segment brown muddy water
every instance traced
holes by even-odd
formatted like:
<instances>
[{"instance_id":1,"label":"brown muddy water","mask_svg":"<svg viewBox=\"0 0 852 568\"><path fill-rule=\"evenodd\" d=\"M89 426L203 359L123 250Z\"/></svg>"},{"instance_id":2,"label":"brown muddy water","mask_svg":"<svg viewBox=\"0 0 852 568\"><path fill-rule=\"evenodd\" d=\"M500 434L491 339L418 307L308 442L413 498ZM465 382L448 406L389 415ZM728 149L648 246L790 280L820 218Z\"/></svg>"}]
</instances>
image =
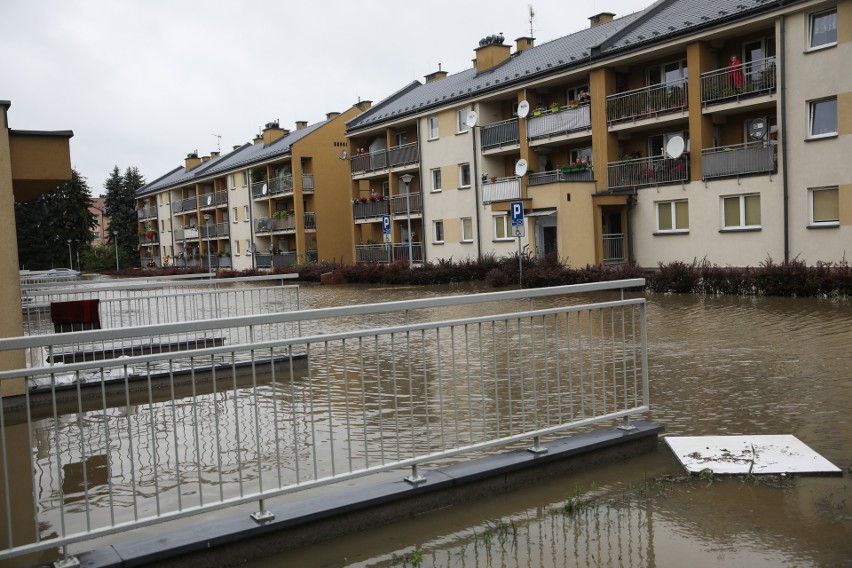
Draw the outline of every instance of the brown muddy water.
<instances>
[{"instance_id":1,"label":"brown muddy water","mask_svg":"<svg viewBox=\"0 0 852 568\"><path fill-rule=\"evenodd\" d=\"M482 501L438 511L379 529L352 535L248 564L254 567L289 566L571 567L576 566L698 567L723 566L852 566L852 491L849 486L852 451L852 303L810 299L714 297L649 295L648 321L651 411L645 418L665 426L667 435L793 434L844 471L843 477L778 477L755 482L740 478L688 479L662 440L654 453ZM304 286L302 307L353 304L474 291L466 287L395 288L374 289L356 286L329 288Z\"/></svg>"}]
</instances>

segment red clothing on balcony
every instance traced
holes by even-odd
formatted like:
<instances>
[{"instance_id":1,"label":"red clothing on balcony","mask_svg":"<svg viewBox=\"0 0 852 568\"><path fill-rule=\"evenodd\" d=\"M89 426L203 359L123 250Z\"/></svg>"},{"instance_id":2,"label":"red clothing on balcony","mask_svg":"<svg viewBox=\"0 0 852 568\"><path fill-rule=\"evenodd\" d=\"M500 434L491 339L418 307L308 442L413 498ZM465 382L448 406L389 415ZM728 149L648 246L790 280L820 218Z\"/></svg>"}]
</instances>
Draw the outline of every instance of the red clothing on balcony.
<instances>
[{"instance_id":1,"label":"red clothing on balcony","mask_svg":"<svg viewBox=\"0 0 852 568\"><path fill-rule=\"evenodd\" d=\"M728 74L732 86L736 89L742 88L744 81L744 77L742 64L736 55L732 55L728 67Z\"/></svg>"}]
</instances>

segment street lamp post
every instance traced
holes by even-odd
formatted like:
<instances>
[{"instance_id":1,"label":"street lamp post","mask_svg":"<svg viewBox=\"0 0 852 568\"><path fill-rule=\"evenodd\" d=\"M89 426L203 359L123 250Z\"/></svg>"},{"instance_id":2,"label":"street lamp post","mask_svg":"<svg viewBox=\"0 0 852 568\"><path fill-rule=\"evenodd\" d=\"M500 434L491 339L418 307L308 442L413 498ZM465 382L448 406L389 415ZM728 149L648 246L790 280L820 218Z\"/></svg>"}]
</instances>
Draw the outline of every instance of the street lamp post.
<instances>
[{"instance_id":1,"label":"street lamp post","mask_svg":"<svg viewBox=\"0 0 852 568\"><path fill-rule=\"evenodd\" d=\"M400 176L400 180L404 183L406 191L407 226L408 234L409 264L409 270L413 269L413 247L412 240L411 221L410 190L409 185L413 178L412 174L405 174Z\"/></svg>"},{"instance_id":2,"label":"street lamp post","mask_svg":"<svg viewBox=\"0 0 852 568\"><path fill-rule=\"evenodd\" d=\"M120 270L119 265L118 246L118 242L117 238L118 234L118 231L113 231L115 249L116 265L116 270Z\"/></svg>"},{"instance_id":3,"label":"street lamp post","mask_svg":"<svg viewBox=\"0 0 852 568\"><path fill-rule=\"evenodd\" d=\"M208 264L207 267L209 273L212 269L211 256L210 243L211 245L210 238L210 232L209 227L211 219L211 215L205 214L204 216L207 235L206 249L207 249Z\"/></svg>"},{"instance_id":4,"label":"street lamp post","mask_svg":"<svg viewBox=\"0 0 852 568\"><path fill-rule=\"evenodd\" d=\"M70 267L73 271L73 261L71 245L72 240L68 238L67 243L68 243L69 259L69 269Z\"/></svg>"}]
</instances>

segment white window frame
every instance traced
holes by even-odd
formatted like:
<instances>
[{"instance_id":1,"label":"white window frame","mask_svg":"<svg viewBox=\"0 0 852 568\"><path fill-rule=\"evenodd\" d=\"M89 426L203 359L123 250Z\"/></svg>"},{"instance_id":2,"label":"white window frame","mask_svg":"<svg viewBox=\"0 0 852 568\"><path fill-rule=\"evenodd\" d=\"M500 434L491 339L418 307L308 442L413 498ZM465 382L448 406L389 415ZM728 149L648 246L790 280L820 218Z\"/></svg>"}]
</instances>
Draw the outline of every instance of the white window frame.
<instances>
[{"instance_id":1,"label":"white window frame","mask_svg":"<svg viewBox=\"0 0 852 568\"><path fill-rule=\"evenodd\" d=\"M459 177L458 181L459 185L459 189L467 188L471 188L471 172L470 163L463 163L458 165L458 173ZM466 167L467 173L467 183L464 183L464 173Z\"/></svg>"},{"instance_id":2,"label":"white window frame","mask_svg":"<svg viewBox=\"0 0 852 568\"><path fill-rule=\"evenodd\" d=\"M235 175L231 174L227 176L227 183L230 190L236 190Z\"/></svg>"},{"instance_id":3,"label":"white window frame","mask_svg":"<svg viewBox=\"0 0 852 568\"><path fill-rule=\"evenodd\" d=\"M507 214L492 215L493 235L494 241L509 241L513 240L510 229L509 218ZM500 230L501 227L504 236L499 236Z\"/></svg>"},{"instance_id":4,"label":"white window frame","mask_svg":"<svg viewBox=\"0 0 852 568\"><path fill-rule=\"evenodd\" d=\"M428 124L429 136L428 140L437 140L440 136L439 120L437 115L427 117Z\"/></svg>"},{"instance_id":5,"label":"white window frame","mask_svg":"<svg viewBox=\"0 0 852 568\"><path fill-rule=\"evenodd\" d=\"M246 244L246 248L245 246L246 251L246 255L252 255L251 242L250 238L245 240Z\"/></svg>"},{"instance_id":6,"label":"white window frame","mask_svg":"<svg viewBox=\"0 0 852 568\"><path fill-rule=\"evenodd\" d=\"M431 191L433 193L442 192L442 183L441 168L434 168L430 170L431 186L432 184Z\"/></svg>"},{"instance_id":7,"label":"white window frame","mask_svg":"<svg viewBox=\"0 0 852 568\"><path fill-rule=\"evenodd\" d=\"M249 206L248 205L244 205L244 222L249 222L250 220Z\"/></svg>"},{"instance_id":8,"label":"white window frame","mask_svg":"<svg viewBox=\"0 0 852 568\"><path fill-rule=\"evenodd\" d=\"M240 244L238 239L235 239L233 242L234 247L233 254L235 256L240 256Z\"/></svg>"},{"instance_id":9,"label":"white window frame","mask_svg":"<svg viewBox=\"0 0 852 568\"><path fill-rule=\"evenodd\" d=\"M247 187L248 183L248 177L249 175L247 170L243 170L242 173L242 187Z\"/></svg>"},{"instance_id":10,"label":"white window frame","mask_svg":"<svg viewBox=\"0 0 852 568\"><path fill-rule=\"evenodd\" d=\"M239 220L238 217L238 213L239 209L235 206L236 207L232 207L232 223L236 224Z\"/></svg>"},{"instance_id":11,"label":"white window frame","mask_svg":"<svg viewBox=\"0 0 852 568\"><path fill-rule=\"evenodd\" d=\"M836 137L838 134L838 122L839 118L838 113L837 96L808 101L808 139L816 139L832 137ZM814 132L814 119L817 107L820 103L827 103L832 101L834 104L834 109L835 121L833 131L824 132L816 134Z\"/></svg>"},{"instance_id":12,"label":"white window frame","mask_svg":"<svg viewBox=\"0 0 852 568\"><path fill-rule=\"evenodd\" d=\"M670 234L680 234L689 233L689 223L688 200L684 199L678 200L669 200L656 202L656 217L657 233ZM660 226L660 205L669 205L670 209L670 229L662 229ZM687 203L686 224L686 228L678 228L677 205L679 203Z\"/></svg>"},{"instance_id":13,"label":"white window frame","mask_svg":"<svg viewBox=\"0 0 852 568\"><path fill-rule=\"evenodd\" d=\"M837 44L837 9L835 6L834 8L810 14L809 14L807 22L808 27L807 34L807 47L806 51L815 51L836 46ZM814 45L814 26L818 17L831 15L833 12L835 38L833 42L828 42L816 45Z\"/></svg>"},{"instance_id":14,"label":"white window frame","mask_svg":"<svg viewBox=\"0 0 852 568\"><path fill-rule=\"evenodd\" d=\"M720 197L720 202L722 227L722 231L754 230L761 229L763 225L750 225L746 224L746 197L758 196L758 207L760 207L760 194L752 193L751 194L729 195ZM726 225L725 212L725 201L729 199L739 199L739 218L737 224ZM762 223L762 214L761 221Z\"/></svg>"},{"instance_id":15,"label":"white window frame","mask_svg":"<svg viewBox=\"0 0 852 568\"><path fill-rule=\"evenodd\" d=\"M809 212L809 226L820 227L835 227L839 226L839 186L830 186L828 187L824 187L812 188L808 190ZM834 192L838 200L837 209L838 218L830 220L816 220L814 216L814 194L821 192L827 192L829 191Z\"/></svg>"},{"instance_id":16,"label":"white window frame","mask_svg":"<svg viewBox=\"0 0 852 568\"><path fill-rule=\"evenodd\" d=\"M473 226L471 217L463 217L460 219L461 223L461 243L473 243Z\"/></svg>"},{"instance_id":17,"label":"white window frame","mask_svg":"<svg viewBox=\"0 0 852 568\"><path fill-rule=\"evenodd\" d=\"M445 236L444 233L444 223L443 219L438 219L432 221L432 228L433 244L443 244Z\"/></svg>"},{"instance_id":18,"label":"white window frame","mask_svg":"<svg viewBox=\"0 0 852 568\"><path fill-rule=\"evenodd\" d=\"M464 108L457 111L457 129L456 134L463 134L469 132L469 127L467 124L467 116L469 112L468 108Z\"/></svg>"}]
</instances>

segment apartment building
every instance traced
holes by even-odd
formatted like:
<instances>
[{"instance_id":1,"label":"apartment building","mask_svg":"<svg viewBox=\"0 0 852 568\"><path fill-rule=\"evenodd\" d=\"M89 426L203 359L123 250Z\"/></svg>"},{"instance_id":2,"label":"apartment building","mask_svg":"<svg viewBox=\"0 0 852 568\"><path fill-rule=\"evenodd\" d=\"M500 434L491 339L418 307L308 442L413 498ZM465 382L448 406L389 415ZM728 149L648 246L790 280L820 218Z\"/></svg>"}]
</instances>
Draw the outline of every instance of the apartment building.
<instances>
[{"instance_id":1,"label":"apartment building","mask_svg":"<svg viewBox=\"0 0 852 568\"><path fill-rule=\"evenodd\" d=\"M590 28L538 46L532 37L519 37L513 48L500 36L483 37L475 51L474 68L452 75L440 70L399 90L347 122L356 261L426 260L472 258L485 253L505 254L522 248L539 255L552 252L573 265L636 261L645 267L675 260L703 259L722 265L756 265L766 260L840 261L846 258L852 232L852 76L844 72L852 49L852 1L660 0L641 12L621 17L605 12L592 17ZM524 227L512 227L509 203L523 202Z\"/></svg>"},{"instance_id":2,"label":"apartment building","mask_svg":"<svg viewBox=\"0 0 852 568\"><path fill-rule=\"evenodd\" d=\"M218 151L203 157L194 152L187 155L184 164L139 189L137 195L141 266L192 266L243 269L281 267L307 261L330 260L352 262L354 250L351 231L350 190L346 156L345 122L370 105L359 102L344 113L328 113L325 121L311 125L300 120L293 131L282 128L278 121L270 122L252 141L221 156Z\"/></svg>"}]
</instances>

